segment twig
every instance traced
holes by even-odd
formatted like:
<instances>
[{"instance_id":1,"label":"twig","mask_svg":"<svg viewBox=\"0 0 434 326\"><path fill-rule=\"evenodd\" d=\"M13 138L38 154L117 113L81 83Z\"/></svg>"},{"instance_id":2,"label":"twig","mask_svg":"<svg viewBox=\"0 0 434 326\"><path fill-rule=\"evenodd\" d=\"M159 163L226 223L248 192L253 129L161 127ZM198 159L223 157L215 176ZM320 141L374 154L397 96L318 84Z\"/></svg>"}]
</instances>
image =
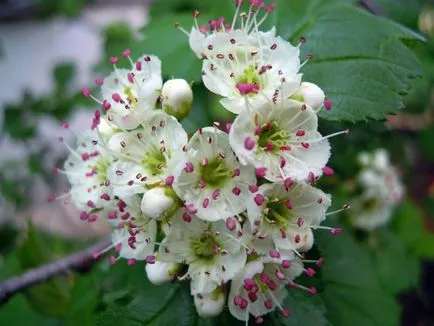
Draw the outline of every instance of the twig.
<instances>
[{"instance_id":1,"label":"twig","mask_svg":"<svg viewBox=\"0 0 434 326\"><path fill-rule=\"evenodd\" d=\"M43 282L60 275L67 274L72 271L79 272L84 272L91 268L99 259L99 255L95 256L97 254L112 243L109 238L108 238L95 245L88 248L82 251L74 253L68 256L42 266L30 270L19 276L16 276L0 283L0 305L5 303L15 294L25 290L34 285Z\"/></svg>"},{"instance_id":2,"label":"twig","mask_svg":"<svg viewBox=\"0 0 434 326\"><path fill-rule=\"evenodd\" d=\"M382 10L381 9L374 0L360 0L359 3L362 7L366 8L367 10L373 14L378 16L382 16L383 14Z\"/></svg>"}]
</instances>

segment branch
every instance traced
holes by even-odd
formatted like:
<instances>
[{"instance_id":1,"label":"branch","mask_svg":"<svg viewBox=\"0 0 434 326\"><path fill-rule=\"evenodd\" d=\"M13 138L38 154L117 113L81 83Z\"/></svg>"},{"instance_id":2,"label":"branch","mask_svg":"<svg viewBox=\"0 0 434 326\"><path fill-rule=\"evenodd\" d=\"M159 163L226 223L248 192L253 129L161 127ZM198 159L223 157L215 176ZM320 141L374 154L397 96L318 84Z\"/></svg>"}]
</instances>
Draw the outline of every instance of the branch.
<instances>
[{"instance_id":1,"label":"branch","mask_svg":"<svg viewBox=\"0 0 434 326\"><path fill-rule=\"evenodd\" d=\"M382 16L383 14L382 10L381 9L374 0L360 0L359 3L360 5L373 14L378 16Z\"/></svg>"},{"instance_id":2,"label":"branch","mask_svg":"<svg viewBox=\"0 0 434 326\"><path fill-rule=\"evenodd\" d=\"M15 276L7 280L0 283L0 305L5 303L15 294L23 291L32 286L60 275L67 274L72 271L79 272L85 272L91 268L101 258L96 256L95 255L105 248L110 245L111 241L109 237L99 243L84 250L77 252L53 262L31 269L19 276Z\"/></svg>"}]
</instances>

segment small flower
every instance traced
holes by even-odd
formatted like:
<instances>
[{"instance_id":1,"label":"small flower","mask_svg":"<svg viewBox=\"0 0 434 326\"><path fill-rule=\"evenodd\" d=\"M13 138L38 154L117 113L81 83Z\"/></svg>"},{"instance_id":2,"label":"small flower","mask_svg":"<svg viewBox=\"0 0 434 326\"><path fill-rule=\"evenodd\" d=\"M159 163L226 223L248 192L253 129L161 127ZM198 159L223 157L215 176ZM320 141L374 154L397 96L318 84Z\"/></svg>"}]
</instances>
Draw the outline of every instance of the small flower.
<instances>
[{"instance_id":1,"label":"small flower","mask_svg":"<svg viewBox=\"0 0 434 326\"><path fill-rule=\"evenodd\" d=\"M193 94L192 90L190 86L185 80L181 79L172 79L165 82L163 86L160 98L163 110L168 114L176 117L180 121L184 118L190 113L192 105L193 98Z\"/></svg>"},{"instance_id":2,"label":"small flower","mask_svg":"<svg viewBox=\"0 0 434 326\"><path fill-rule=\"evenodd\" d=\"M141 209L143 214L148 217L158 220L170 218L178 209L180 207L179 200L173 190L169 187L156 187L146 191L143 195L141 203Z\"/></svg>"},{"instance_id":3,"label":"small flower","mask_svg":"<svg viewBox=\"0 0 434 326\"><path fill-rule=\"evenodd\" d=\"M130 59L132 66L131 70L116 68L116 61L112 61L114 65L114 72L104 80L101 87L101 91L103 100L103 108L107 110L108 119L124 129L133 129L140 125L146 116L146 112L155 108L156 102L160 95L162 85L161 68L161 62L157 57L149 55L144 55L135 63Z\"/></svg>"},{"instance_id":4,"label":"small flower","mask_svg":"<svg viewBox=\"0 0 434 326\"><path fill-rule=\"evenodd\" d=\"M219 315L223 310L225 302L225 295L221 287L217 287L213 292L204 294L198 294L194 295L194 301L197 312L199 316L207 318L208 317L214 317Z\"/></svg>"},{"instance_id":5,"label":"small flower","mask_svg":"<svg viewBox=\"0 0 434 326\"><path fill-rule=\"evenodd\" d=\"M295 101L288 101L285 105L269 103L265 104L254 110L245 111L236 118L231 128L229 139L232 148L242 164L250 164L260 169L264 169L266 179L273 181L281 181L290 178L296 181L306 180L310 174L314 180L322 175L322 170L330 157L330 146L328 140L317 131L318 121L316 113L310 108Z\"/></svg>"},{"instance_id":6,"label":"small flower","mask_svg":"<svg viewBox=\"0 0 434 326\"><path fill-rule=\"evenodd\" d=\"M113 189L107 178L107 171L114 158L109 154L104 149L101 145L102 141L95 130L90 130L80 134L77 138L77 149L73 149L66 144L71 153L65 163L64 168L64 172L67 176L71 186L70 194L72 200L76 205L80 209L88 212L105 206L112 196Z\"/></svg>"},{"instance_id":7,"label":"small flower","mask_svg":"<svg viewBox=\"0 0 434 326\"><path fill-rule=\"evenodd\" d=\"M161 111L149 112L144 122L142 127L128 133L122 133L122 139L120 142L121 152L119 155L120 160L111 165L108 171L110 182L115 185L114 190L117 195L121 196L130 195L134 193L143 193L147 186L165 185L166 179L173 176L175 168L185 155L184 149L187 143L187 134L177 120L173 117Z\"/></svg>"},{"instance_id":8,"label":"small flower","mask_svg":"<svg viewBox=\"0 0 434 326\"><path fill-rule=\"evenodd\" d=\"M238 236L236 230L239 229L239 225L232 231L227 228L224 221L220 221L213 223L202 221L191 213L188 220L181 210L170 221L171 224L170 231L163 240L159 249L159 259L162 261L175 262L189 265L187 273L182 279L186 277L191 278L191 292L193 295L210 293L223 283L228 281L244 266L246 259L246 252L237 239Z\"/></svg>"},{"instance_id":9,"label":"small flower","mask_svg":"<svg viewBox=\"0 0 434 326\"><path fill-rule=\"evenodd\" d=\"M215 128L207 127L200 130L193 135L189 142L187 155L185 161L178 166L173 187L178 196L186 202L186 209L205 220L212 221L223 219L241 213L246 207L246 201L249 196L248 186L256 181L253 169L239 164L229 145L227 134Z\"/></svg>"},{"instance_id":10,"label":"small flower","mask_svg":"<svg viewBox=\"0 0 434 326\"><path fill-rule=\"evenodd\" d=\"M259 204L253 198L248 202L247 211L251 229L256 237L273 239L276 249L308 251L313 244L313 236L311 228L317 226L325 219L327 210L331 203L330 196L324 193L320 190L305 183L291 184L290 188L283 183L273 183L260 186L258 193L264 197L264 201Z\"/></svg>"},{"instance_id":11,"label":"small flower","mask_svg":"<svg viewBox=\"0 0 434 326\"><path fill-rule=\"evenodd\" d=\"M175 278L181 266L181 265L176 263L172 263L162 262L157 259L154 264L146 264L145 268L147 276L150 282L156 285L160 285L170 281ZM155 256L159 256L156 253Z\"/></svg>"},{"instance_id":12,"label":"small flower","mask_svg":"<svg viewBox=\"0 0 434 326\"><path fill-rule=\"evenodd\" d=\"M112 238L113 245L119 253L119 257L127 259L146 260L148 256L152 256L155 248L155 240L157 232L157 225L156 221L143 215L140 208L140 197L136 195L123 200L119 199L114 205L112 202L112 208L107 208L108 212L107 215L109 222L118 228L113 231Z\"/></svg>"},{"instance_id":13,"label":"small flower","mask_svg":"<svg viewBox=\"0 0 434 326\"><path fill-rule=\"evenodd\" d=\"M288 256L281 256L281 258L272 260L264 265L264 261L256 260L249 262L245 266L232 280L228 302L229 310L234 317L242 321L248 321L251 313L256 319L256 321L261 320L260 317L278 308L285 317L289 317L289 309L282 306L282 302L287 295L289 291L284 287L288 284L294 284L293 279L300 275L303 270L302 264L299 260L295 260L292 254L288 251ZM284 261L290 262L290 266L283 268L281 263Z\"/></svg>"}]
</instances>

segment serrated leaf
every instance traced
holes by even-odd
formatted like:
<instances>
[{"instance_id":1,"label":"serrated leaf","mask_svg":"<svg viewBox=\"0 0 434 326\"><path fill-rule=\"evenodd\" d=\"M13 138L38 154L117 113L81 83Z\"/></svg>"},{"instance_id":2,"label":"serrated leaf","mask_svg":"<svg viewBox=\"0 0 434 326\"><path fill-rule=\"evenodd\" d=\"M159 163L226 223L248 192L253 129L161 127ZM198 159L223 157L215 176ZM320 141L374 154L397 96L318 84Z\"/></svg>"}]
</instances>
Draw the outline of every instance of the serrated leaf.
<instances>
[{"instance_id":1,"label":"serrated leaf","mask_svg":"<svg viewBox=\"0 0 434 326\"><path fill-rule=\"evenodd\" d=\"M394 326L398 324L399 316L399 308L392 295L382 290L381 284L376 273L370 257L369 252L355 242L350 235L344 232L341 236L335 237L325 233L316 233L316 241L325 260L321 275L324 282L324 288L321 295L327 308L327 317L333 325L338 326L352 325L357 326Z\"/></svg>"}]
</instances>

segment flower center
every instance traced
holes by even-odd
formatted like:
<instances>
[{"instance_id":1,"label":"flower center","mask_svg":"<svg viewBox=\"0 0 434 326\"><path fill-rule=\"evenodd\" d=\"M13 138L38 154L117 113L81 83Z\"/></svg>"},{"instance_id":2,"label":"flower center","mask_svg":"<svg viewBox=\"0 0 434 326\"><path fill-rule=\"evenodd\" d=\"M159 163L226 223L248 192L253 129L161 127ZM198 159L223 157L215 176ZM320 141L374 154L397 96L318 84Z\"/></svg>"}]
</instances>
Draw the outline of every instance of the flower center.
<instances>
[{"instance_id":1,"label":"flower center","mask_svg":"<svg viewBox=\"0 0 434 326\"><path fill-rule=\"evenodd\" d=\"M199 238L195 240L192 244L192 248L197 258L207 261L212 260L214 256L218 253L221 247L220 241L210 234L211 233L206 232Z\"/></svg>"},{"instance_id":2,"label":"flower center","mask_svg":"<svg viewBox=\"0 0 434 326\"><path fill-rule=\"evenodd\" d=\"M278 226L280 228L286 228L289 220L293 219L293 214L289 208L282 202L277 199L269 201L265 209L264 214L264 220L270 224Z\"/></svg>"},{"instance_id":3,"label":"flower center","mask_svg":"<svg viewBox=\"0 0 434 326\"><path fill-rule=\"evenodd\" d=\"M259 76L254 66L250 65L244 70L242 74L238 76L235 80L236 81L236 85L235 85L237 89L242 95L255 94L260 90L261 85Z\"/></svg>"},{"instance_id":4,"label":"flower center","mask_svg":"<svg viewBox=\"0 0 434 326\"><path fill-rule=\"evenodd\" d=\"M133 95L131 87L126 86L124 89L124 93L130 105L136 106L135 105L138 101L136 97Z\"/></svg>"},{"instance_id":5,"label":"flower center","mask_svg":"<svg viewBox=\"0 0 434 326\"><path fill-rule=\"evenodd\" d=\"M258 140L258 144L261 149L265 151L276 152L280 151L281 147L286 146L289 142L290 138L289 134L285 130L281 129L276 121L268 122L264 124L260 127Z\"/></svg>"},{"instance_id":6,"label":"flower center","mask_svg":"<svg viewBox=\"0 0 434 326\"><path fill-rule=\"evenodd\" d=\"M110 165L110 163L103 159L98 159L95 165L91 165L89 166L90 172L87 173L87 176L91 177L96 175L98 181L103 182L107 180L107 171Z\"/></svg>"},{"instance_id":7,"label":"flower center","mask_svg":"<svg viewBox=\"0 0 434 326\"><path fill-rule=\"evenodd\" d=\"M201 180L205 181L206 185L212 188L218 188L226 182L231 176L232 170L226 165L224 160L219 158L218 157L204 166L201 166Z\"/></svg>"},{"instance_id":8,"label":"flower center","mask_svg":"<svg viewBox=\"0 0 434 326\"><path fill-rule=\"evenodd\" d=\"M369 199L363 202L363 209L369 212L372 212L378 209L380 205L380 201L376 199L372 198L373 199Z\"/></svg>"},{"instance_id":9,"label":"flower center","mask_svg":"<svg viewBox=\"0 0 434 326\"><path fill-rule=\"evenodd\" d=\"M145 157L142 161L142 165L149 171L150 171L152 175L158 175L162 173L165 167L166 168L167 167L166 160L166 159L163 153L155 147L152 151L148 152L145 153Z\"/></svg>"}]
</instances>

